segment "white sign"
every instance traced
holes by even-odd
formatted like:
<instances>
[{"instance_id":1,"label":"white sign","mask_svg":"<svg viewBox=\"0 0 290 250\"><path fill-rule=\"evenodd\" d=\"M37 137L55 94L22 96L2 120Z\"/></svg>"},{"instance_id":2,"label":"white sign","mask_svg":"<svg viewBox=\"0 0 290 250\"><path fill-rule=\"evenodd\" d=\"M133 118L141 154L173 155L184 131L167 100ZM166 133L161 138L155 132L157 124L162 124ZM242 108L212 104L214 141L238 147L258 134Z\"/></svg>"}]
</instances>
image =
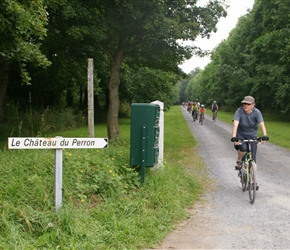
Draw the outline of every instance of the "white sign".
<instances>
[{"instance_id":1,"label":"white sign","mask_svg":"<svg viewBox=\"0 0 290 250\"><path fill-rule=\"evenodd\" d=\"M50 138L44 138L34 137L30 138L20 137L9 137L8 140L8 148L11 149L52 149L75 148L106 148L108 144L108 138L64 138L60 137Z\"/></svg>"}]
</instances>

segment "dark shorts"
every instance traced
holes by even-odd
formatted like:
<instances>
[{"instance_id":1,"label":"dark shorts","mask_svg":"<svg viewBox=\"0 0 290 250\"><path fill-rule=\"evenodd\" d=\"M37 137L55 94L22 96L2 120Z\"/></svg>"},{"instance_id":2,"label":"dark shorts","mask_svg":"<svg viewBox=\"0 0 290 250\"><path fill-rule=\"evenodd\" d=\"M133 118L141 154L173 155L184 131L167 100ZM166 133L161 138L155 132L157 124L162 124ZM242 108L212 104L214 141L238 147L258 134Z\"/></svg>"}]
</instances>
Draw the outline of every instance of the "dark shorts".
<instances>
[{"instance_id":1,"label":"dark shorts","mask_svg":"<svg viewBox=\"0 0 290 250\"><path fill-rule=\"evenodd\" d=\"M234 146L236 150L240 150L242 152L247 152L248 150L248 143L243 143L240 145L234 145ZM251 145L252 157L256 163L257 144L256 142L252 142ZM255 139L256 137L255 138L251 137L246 137L239 135L236 136L236 137L242 140L245 139Z\"/></svg>"}]
</instances>

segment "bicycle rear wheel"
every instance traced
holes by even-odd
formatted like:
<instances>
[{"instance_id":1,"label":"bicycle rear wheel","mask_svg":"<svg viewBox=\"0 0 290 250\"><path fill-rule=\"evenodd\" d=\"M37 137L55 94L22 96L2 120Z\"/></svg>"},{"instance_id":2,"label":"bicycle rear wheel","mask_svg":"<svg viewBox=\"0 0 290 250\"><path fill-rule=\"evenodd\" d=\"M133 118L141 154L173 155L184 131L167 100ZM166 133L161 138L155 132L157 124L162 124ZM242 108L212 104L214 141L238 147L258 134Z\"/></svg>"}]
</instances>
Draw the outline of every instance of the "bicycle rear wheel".
<instances>
[{"instance_id":1,"label":"bicycle rear wheel","mask_svg":"<svg viewBox=\"0 0 290 250\"><path fill-rule=\"evenodd\" d=\"M247 186L247 173L245 167L245 163L243 160L241 167L241 179L242 191L245 191Z\"/></svg>"},{"instance_id":2,"label":"bicycle rear wheel","mask_svg":"<svg viewBox=\"0 0 290 250\"><path fill-rule=\"evenodd\" d=\"M217 113L217 111L214 111L213 118L214 121L216 121Z\"/></svg>"},{"instance_id":3,"label":"bicycle rear wheel","mask_svg":"<svg viewBox=\"0 0 290 250\"><path fill-rule=\"evenodd\" d=\"M203 123L203 115L201 114L200 113L200 117L199 121L202 126Z\"/></svg>"},{"instance_id":4,"label":"bicycle rear wheel","mask_svg":"<svg viewBox=\"0 0 290 250\"><path fill-rule=\"evenodd\" d=\"M249 180L248 187L250 202L252 204L254 203L256 195L256 165L254 161L250 161L252 162L249 162Z\"/></svg>"}]
</instances>

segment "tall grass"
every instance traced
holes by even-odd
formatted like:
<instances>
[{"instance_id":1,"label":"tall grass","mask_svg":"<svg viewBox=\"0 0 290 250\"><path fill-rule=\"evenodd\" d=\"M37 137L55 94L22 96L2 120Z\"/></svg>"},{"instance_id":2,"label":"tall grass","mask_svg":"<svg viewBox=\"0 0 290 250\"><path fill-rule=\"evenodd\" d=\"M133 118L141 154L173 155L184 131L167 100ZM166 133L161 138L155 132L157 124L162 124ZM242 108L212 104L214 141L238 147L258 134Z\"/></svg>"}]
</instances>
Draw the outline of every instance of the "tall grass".
<instances>
[{"instance_id":1,"label":"tall grass","mask_svg":"<svg viewBox=\"0 0 290 250\"><path fill-rule=\"evenodd\" d=\"M46 108L38 110L32 110L31 108L25 109L19 105L12 103L8 103L7 108L5 122L0 124L0 150L5 149L7 145L5 141L7 137L41 137L41 136L45 137L55 132L64 131L69 129L73 129L86 126L86 122L85 115L80 112L80 111L69 108L59 110L55 108L46 107Z\"/></svg>"},{"instance_id":2,"label":"tall grass","mask_svg":"<svg viewBox=\"0 0 290 250\"><path fill-rule=\"evenodd\" d=\"M130 119L120 119L121 140L117 143L111 145L106 149L87 149L63 150L63 203L60 211L56 213L54 209L54 150L3 150L0 154L0 210L1 214L0 225L0 249L143 249L147 247L153 247L170 231L174 228L177 222L185 219L188 215L185 209L198 200L203 188L207 187L206 174L203 167L203 163L195 153L196 144L183 118L179 107L174 107L169 111L165 113L165 157L163 166L156 169L147 169L145 183L141 186L139 173L128 165L129 159ZM56 134L65 137L87 137L87 129L77 129ZM106 137L106 125L95 126L95 137Z\"/></svg>"}]
</instances>

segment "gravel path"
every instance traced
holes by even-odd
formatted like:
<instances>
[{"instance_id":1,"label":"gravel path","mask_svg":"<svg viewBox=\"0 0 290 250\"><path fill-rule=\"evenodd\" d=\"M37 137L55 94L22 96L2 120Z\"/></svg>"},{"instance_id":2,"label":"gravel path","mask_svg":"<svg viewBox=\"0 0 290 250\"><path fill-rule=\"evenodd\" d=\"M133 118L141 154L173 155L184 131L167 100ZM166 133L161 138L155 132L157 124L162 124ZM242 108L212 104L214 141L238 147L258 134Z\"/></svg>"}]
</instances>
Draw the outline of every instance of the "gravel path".
<instances>
[{"instance_id":1,"label":"gravel path","mask_svg":"<svg viewBox=\"0 0 290 250\"><path fill-rule=\"evenodd\" d=\"M175 231L167 236L157 249L290 249L290 155L290 151L283 149L268 142L263 145L258 145L257 161L259 166L257 181L260 188L256 195L255 204L250 204L248 192L242 192L240 182L234 167L237 153L230 141L231 135L231 125L218 120L214 122L207 114L203 125L194 122L186 109L182 108L184 116L198 144L199 155L203 158L210 175L216 182L215 189L204 196L202 200L193 207L191 218L181 223Z\"/></svg>"}]
</instances>

